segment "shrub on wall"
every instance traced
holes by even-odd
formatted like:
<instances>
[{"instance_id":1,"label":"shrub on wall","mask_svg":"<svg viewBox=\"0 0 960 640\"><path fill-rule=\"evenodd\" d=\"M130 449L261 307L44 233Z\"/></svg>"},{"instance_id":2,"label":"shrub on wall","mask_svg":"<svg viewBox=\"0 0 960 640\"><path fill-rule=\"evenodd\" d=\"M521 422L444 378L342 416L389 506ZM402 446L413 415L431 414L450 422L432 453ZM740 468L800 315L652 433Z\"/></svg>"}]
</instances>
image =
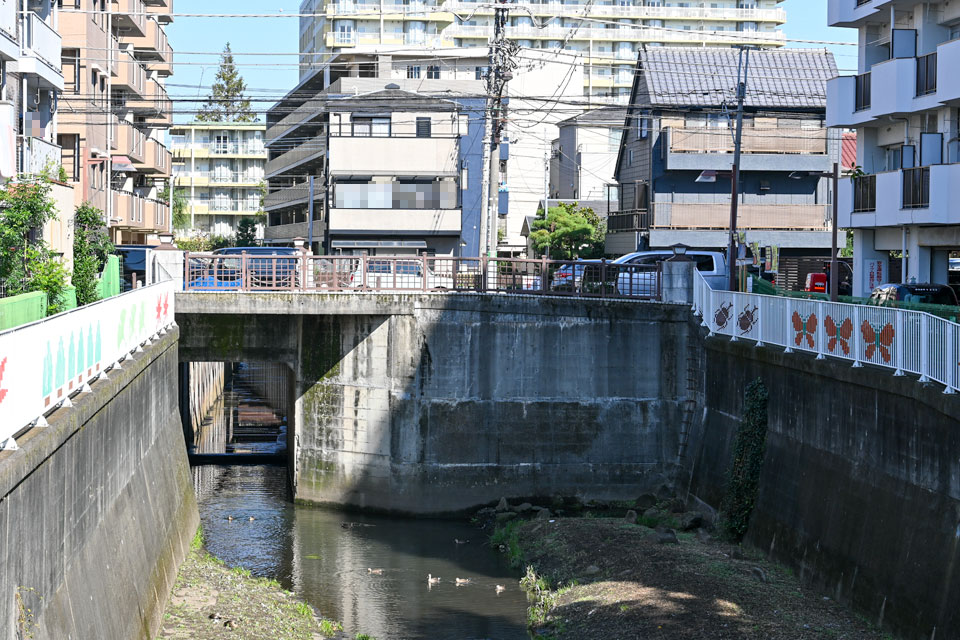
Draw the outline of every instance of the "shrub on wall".
<instances>
[{"instance_id":1,"label":"shrub on wall","mask_svg":"<svg viewBox=\"0 0 960 640\"><path fill-rule=\"evenodd\" d=\"M737 541L742 540L747 530L749 520L757 500L760 477L763 463L768 422L768 393L762 381L758 379L749 384L745 390L743 414L735 439L733 460L728 475L727 490L721 506L722 525L729 537Z\"/></svg>"},{"instance_id":2,"label":"shrub on wall","mask_svg":"<svg viewBox=\"0 0 960 640\"><path fill-rule=\"evenodd\" d=\"M108 258L114 252L114 246L109 239L109 233L104 224L102 211L85 203L76 209L75 218L74 253L74 264L73 283L76 288L77 304L81 306L94 302L100 298L97 283L97 275L103 270Z\"/></svg>"}]
</instances>

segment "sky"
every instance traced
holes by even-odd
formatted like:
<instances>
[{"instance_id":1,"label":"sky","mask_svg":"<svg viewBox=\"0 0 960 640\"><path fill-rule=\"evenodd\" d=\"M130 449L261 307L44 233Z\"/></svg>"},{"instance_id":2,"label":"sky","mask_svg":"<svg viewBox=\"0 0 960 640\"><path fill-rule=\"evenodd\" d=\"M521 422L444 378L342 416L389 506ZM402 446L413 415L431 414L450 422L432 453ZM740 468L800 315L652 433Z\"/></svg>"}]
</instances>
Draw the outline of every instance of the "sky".
<instances>
[{"instance_id":1,"label":"sky","mask_svg":"<svg viewBox=\"0 0 960 640\"><path fill-rule=\"evenodd\" d=\"M297 17L257 18L202 18L178 17L168 29L168 37L175 54L174 74L167 82L168 92L174 99L198 96L202 100L208 93L219 63L219 54L228 41L235 54L283 53L288 55L237 55L235 60L248 88L248 96L255 101L254 107L264 111L296 85L298 78L299 23ZM826 27L827 0L787 0L780 5L787 11L787 23L782 27L788 39L840 42L856 42L856 31L848 29ZM297 14L301 0L176 0L175 13L276 13ZM834 53L840 73L852 73L856 66L856 46L827 46ZM823 48L823 44L787 43L792 47L808 47ZM189 114L179 113L175 117L177 123L192 120ZM178 103L175 110L181 111L197 107L188 103Z\"/></svg>"}]
</instances>

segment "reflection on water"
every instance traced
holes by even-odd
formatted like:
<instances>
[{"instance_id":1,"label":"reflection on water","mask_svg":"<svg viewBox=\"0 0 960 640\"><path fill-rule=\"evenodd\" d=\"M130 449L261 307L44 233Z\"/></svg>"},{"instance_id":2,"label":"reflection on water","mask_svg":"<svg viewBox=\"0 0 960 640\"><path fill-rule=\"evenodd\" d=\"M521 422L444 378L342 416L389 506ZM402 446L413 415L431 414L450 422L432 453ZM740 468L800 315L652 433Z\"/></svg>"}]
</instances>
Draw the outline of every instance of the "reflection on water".
<instances>
[{"instance_id":1,"label":"reflection on water","mask_svg":"<svg viewBox=\"0 0 960 640\"><path fill-rule=\"evenodd\" d=\"M526 596L519 590L517 573L507 566L503 555L487 548L485 534L462 522L398 519L342 513L333 510L296 506L289 502L286 468L275 466L204 466L194 467L194 478L207 549L230 566L243 566L259 576L274 578L312 603L324 616L341 621L351 637L361 631L382 640L398 638L514 639L526 638ZM286 384L282 367L234 365L221 398L212 406L193 442L195 452L261 452L286 447ZM427 573L441 577L441 583L428 586ZM470 579L470 584L459 588L453 583L457 577ZM494 587L504 585L507 590L498 595Z\"/></svg>"},{"instance_id":2,"label":"reflection on water","mask_svg":"<svg viewBox=\"0 0 960 640\"><path fill-rule=\"evenodd\" d=\"M463 522L414 520L359 515L294 505L287 500L286 470L278 467L240 466L236 467L206 467L217 471L203 478L212 484L201 491L200 511L208 550L228 564L245 566L256 575L273 577L315 605L324 616L342 621L350 635L363 631L382 640L396 638L493 638L502 639L525 638L526 600L518 585L516 572L507 567L504 556L487 548L483 533ZM439 585L428 586L427 573L443 578ZM469 586L455 587L454 578L471 578ZM496 584L507 586L506 592L496 595ZM369 573L370 569L383 569L382 576ZM469 544L455 544L454 539L470 540Z\"/></svg>"}]
</instances>

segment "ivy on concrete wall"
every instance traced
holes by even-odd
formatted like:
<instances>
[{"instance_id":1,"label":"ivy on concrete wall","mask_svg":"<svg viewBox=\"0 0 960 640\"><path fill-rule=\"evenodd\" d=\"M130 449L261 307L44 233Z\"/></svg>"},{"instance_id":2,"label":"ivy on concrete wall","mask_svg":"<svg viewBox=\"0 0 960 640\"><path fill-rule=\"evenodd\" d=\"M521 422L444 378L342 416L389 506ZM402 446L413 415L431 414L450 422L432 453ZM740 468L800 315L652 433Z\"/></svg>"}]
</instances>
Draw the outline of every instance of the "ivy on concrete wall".
<instances>
[{"instance_id":1,"label":"ivy on concrete wall","mask_svg":"<svg viewBox=\"0 0 960 640\"><path fill-rule=\"evenodd\" d=\"M734 455L728 475L727 490L721 506L722 523L727 534L733 539L738 541L742 540L747 530L750 517L756 503L764 456L768 421L768 393L762 381L758 379L748 384L745 392L743 414L734 445Z\"/></svg>"}]
</instances>

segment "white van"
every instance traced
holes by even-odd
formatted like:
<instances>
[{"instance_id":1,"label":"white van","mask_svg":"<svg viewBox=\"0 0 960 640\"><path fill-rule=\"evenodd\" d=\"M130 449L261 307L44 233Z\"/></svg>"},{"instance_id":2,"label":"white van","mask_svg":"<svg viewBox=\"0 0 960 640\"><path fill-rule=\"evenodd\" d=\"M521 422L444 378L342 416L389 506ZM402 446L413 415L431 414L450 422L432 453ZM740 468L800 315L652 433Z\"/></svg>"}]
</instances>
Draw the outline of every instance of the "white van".
<instances>
[{"instance_id":1,"label":"white van","mask_svg":"<svg viewBox=\"0 0 960 640\"><path fill-rule=\"evenodd\" d=\"M688 250L685 256L696 263L696 268L704 277L711 288L724 290L728 288L728 274L725 253L712 251ZM663 249L634 252L615 259L612 264L633 265L642 266L646 265L653 266L674 256L672 249ZM649 290L653 284L654 274L648 271L640 271L634 272L624 271L618 275L618 290L627 296L632 292Z\"/></svg>"}]
</instances>

